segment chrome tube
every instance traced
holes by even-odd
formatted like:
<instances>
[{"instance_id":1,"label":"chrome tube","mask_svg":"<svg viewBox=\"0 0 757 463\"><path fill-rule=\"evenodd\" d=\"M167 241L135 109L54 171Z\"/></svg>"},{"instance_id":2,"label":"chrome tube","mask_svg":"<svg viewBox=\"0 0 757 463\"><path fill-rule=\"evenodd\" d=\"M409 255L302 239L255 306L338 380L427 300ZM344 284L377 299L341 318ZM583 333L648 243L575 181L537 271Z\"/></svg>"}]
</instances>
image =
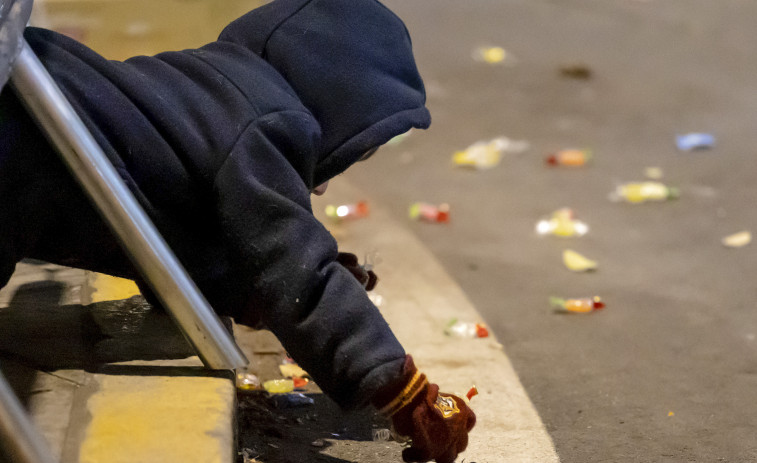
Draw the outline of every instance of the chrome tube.
<instances>
[{"instance_id":1,"label":"chrome tube","mask_svg":"<svg viewBox=\"0 0 757 463\"><path fill-rule=\"evenodd\" d=\"M0 0L0 91L3 88L9 76L13 64L22 47L23 32L29 19L33 4L32 0Z\"/></svg>"},{"instance_id":2,"label":"chrome tube","mask_svg":"<svg viewBox=\"0 0 757 463\"><path fill-rule=\"evenodd\" d=\"M56 463L58 460L52 456L44 438L29 419L25 410L10 387L2 374L0 374L0 437L3 449L9 461L21 463Z\"/></svg>"},{"instance_id":3,"label":"chrome tube","mask_svg":"<svg viewBox=\"0 0 757 463\"><path fill-rule=\"evenodd\" d=\"M11 74L10 81L21 100L43 129L85 191L122 243L127 253L173 317L206 366L213 369L234 369L246 366L248 361L220 320L188 275L86 127L25 40Z\"/></svg>"}]
</instances>

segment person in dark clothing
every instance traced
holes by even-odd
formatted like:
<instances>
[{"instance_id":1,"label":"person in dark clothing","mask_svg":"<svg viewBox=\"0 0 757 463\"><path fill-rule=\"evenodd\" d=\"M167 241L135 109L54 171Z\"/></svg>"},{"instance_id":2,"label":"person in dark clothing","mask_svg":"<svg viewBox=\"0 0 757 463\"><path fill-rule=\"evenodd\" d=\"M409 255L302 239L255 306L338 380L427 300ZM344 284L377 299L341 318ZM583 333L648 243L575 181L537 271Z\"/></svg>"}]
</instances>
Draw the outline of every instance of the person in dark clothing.
<instances>
[{"instance_id":1,"label":"person in dark clothing","mask_svg":"<svg viewBox=\"0 0 757 463\"><path fill-rule=\"evenodd\" d=\"M326 394L346 409L372 405L391 419L398 432L413 438L413 446L402 451L404 460L449 463L465 448L476 417L461 398L441 392L420 373L354 275L361 276L356 261L340 255L332 235L313 217L309 194L396 135L430 125L423 84L414 62L410 39L402 21L376 0L276 0L230 23L216 41L197 49L135 57L122 62L106 60L78 42L48 30L28 27L24 36L215 310L245 325L269 327L289 353L309 373ZM17 261L28 257L139 280L139 275L14 94L7 88L0 93L0 286L7 284Z\"/></svg>"}]
</instances>

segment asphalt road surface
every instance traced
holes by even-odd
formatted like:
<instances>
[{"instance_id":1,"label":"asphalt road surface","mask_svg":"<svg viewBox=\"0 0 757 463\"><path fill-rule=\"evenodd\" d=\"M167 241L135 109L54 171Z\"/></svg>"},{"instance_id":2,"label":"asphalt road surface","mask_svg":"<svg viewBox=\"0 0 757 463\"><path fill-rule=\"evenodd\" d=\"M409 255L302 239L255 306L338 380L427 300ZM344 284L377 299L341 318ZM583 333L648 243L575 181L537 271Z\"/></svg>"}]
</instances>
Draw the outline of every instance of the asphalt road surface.
<instances>
[{"instance_id":1,"label":"asphalt road surface","mask_svg":"<svg viewBox=\"0 0 757 463\"><path fill-rule=\"evenodd\" d=\"M344 174L413 229L461 285L505 347L564 462L627 461L652 462L757 462L757 325L755 276L757 272L757 244L730 250L719 243L722 237L743 230L757 230L757 158L757 62L755 42L757 3L744 0L613 0L591 1L563 0L386 0L386 4L404 19L411 33L434 122L429 132L417 132ZM451 166L451 154L477 141L502 135L531 142L529 152L505 155L498 167L477 172ZM664 182L681 189L678 201L632 205L608 201L608 194L622 182L643 180L646 167L662 168ZM562 207L570 207L591 229L581 238L538 237L533 228L539 219ZM549 310L549 296L577 297L601 295L607 309L588 315L558 315ZM408 204L419 200L450 203L452 221L446 225L415 223L406 218ZM594 163L579 169L547 168L543 157L559 148L592 148ZM675 148L675 135L690 132L711 132L718 140L712 150L684 153ZM599 262L599 270L589 274L570 273L561 263L561 252L569 247ZM504 64L494 65L473 61L472 53L479 46L502 46L508 51ZM585 66L592 72L589 80L562 76L563 66Z\"/></svg>"}]
</instances>

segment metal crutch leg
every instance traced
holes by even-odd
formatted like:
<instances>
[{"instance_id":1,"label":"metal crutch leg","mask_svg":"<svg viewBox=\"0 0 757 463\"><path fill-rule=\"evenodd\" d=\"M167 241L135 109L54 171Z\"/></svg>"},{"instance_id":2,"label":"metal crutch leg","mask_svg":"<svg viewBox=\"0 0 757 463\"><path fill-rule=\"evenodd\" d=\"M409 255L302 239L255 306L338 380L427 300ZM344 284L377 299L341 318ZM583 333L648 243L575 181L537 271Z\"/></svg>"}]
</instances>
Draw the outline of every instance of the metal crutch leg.
<instances>
[{"instance_id":1,"label":"metal crutch leg","mask_svg":"<svg viewBox=\"0 0 757 463\"><path fill-rule=\"evenodd\" d=\"M32 0L0 0L0 90L5 85L9 72L15 89L61 154L64 160L121 241L127 252L161 299L207 367L219 369L233 369L246 366L247 360L161 237L54 82L22 37L32 6ZM52 457L43 438L30 421L9 386L0 373L0 441L19 463L53 463L57 460Z\"/></svg>"},{"instance_id":2,"label":"metal crutch leg","mask_svg":"<svg viewBox=\"0 0 757 463\"><path fill-rule=\"evenodd\" d=\"M0 438L7 455L13 458L12 462L27 463L54 463L58 460L52 456L46 445L43 437L29 419L22 405L18 400L2 374L0 374Z\"/></svg>"},{"instance_id":3,"label":"metal crutch leg","mask_svg":"<svg viewBox=\"0 0 757 463\"><path fill-rule=\"evenodd\" d=\"M206 366L215 369L233 369L246 366L248 361L152 223L47 71L23 38L22 33L32 7L33 0L0 0L0 66L10 67L10 82L21 100L49 138L76 179L119 239L130 258L163 303ZM0 69L0 77L4 77L9 69Z\"/></svg>"},{"instance_id":4,"label":"metal crutch leg","mask_svg":"<svg viewBox=\"0 0 757 463\"><path fill-rule=\"evenodd\" d=\"M27 416L23 407L6 381L4 376L0 372L0 443L6 455L10 456L13 462L24 463L56 463L58 459L53 457L46 444L45 440ZM31 2L11 0L0 0L0 91L5 84L12 65L20 49L20 38L31 11Z\"/></svg>"},{"instance_id":5,"label":"metal crutch leg","mask_svg":"<svg viewBox=\"0 0 757 463\"><path fill-rule=\"evenodd\" d=\"M137 268L145 277L207 367L215 369L233 369L246 366L248 361L160 235L152 223L47 71L25 41L11 72L10 82L21 100L46 133L75 177L118 237Z\"/></svg>"}]
</instances>

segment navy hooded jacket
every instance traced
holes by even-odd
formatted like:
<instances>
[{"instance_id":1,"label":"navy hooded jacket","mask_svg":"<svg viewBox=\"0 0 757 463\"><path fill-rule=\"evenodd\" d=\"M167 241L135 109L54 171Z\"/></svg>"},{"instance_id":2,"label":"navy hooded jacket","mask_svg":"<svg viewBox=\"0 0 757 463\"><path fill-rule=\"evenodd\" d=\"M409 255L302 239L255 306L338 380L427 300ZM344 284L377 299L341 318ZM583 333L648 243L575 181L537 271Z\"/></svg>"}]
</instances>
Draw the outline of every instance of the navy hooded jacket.
<instances>
[{"instance_id":1,"label":"navy hooded jacket","mask_svg":"<svg viewBox=\"0 0 757 463\"><path fill-rule=\"evenodd\" d=\"M355 277L335 261L338 245L312 214L309 190L344 171L365 152L414 127L425 128L430 124L423 85L413 59L410 39L402 21L376 0L276 0L234 21L221 33L219 40L197 49L137 57L121 62L107 60L75 41L45 29L28 28L25 37L216 311L249 325L265 324L326 393L346 409L367 404L378 390L399 380L405 352ZM27 257L129 277L138 277L122 251L13 93L6 89L0 95L0 285L5 285L17 261Z\"/></svg>"}]
</instances>

